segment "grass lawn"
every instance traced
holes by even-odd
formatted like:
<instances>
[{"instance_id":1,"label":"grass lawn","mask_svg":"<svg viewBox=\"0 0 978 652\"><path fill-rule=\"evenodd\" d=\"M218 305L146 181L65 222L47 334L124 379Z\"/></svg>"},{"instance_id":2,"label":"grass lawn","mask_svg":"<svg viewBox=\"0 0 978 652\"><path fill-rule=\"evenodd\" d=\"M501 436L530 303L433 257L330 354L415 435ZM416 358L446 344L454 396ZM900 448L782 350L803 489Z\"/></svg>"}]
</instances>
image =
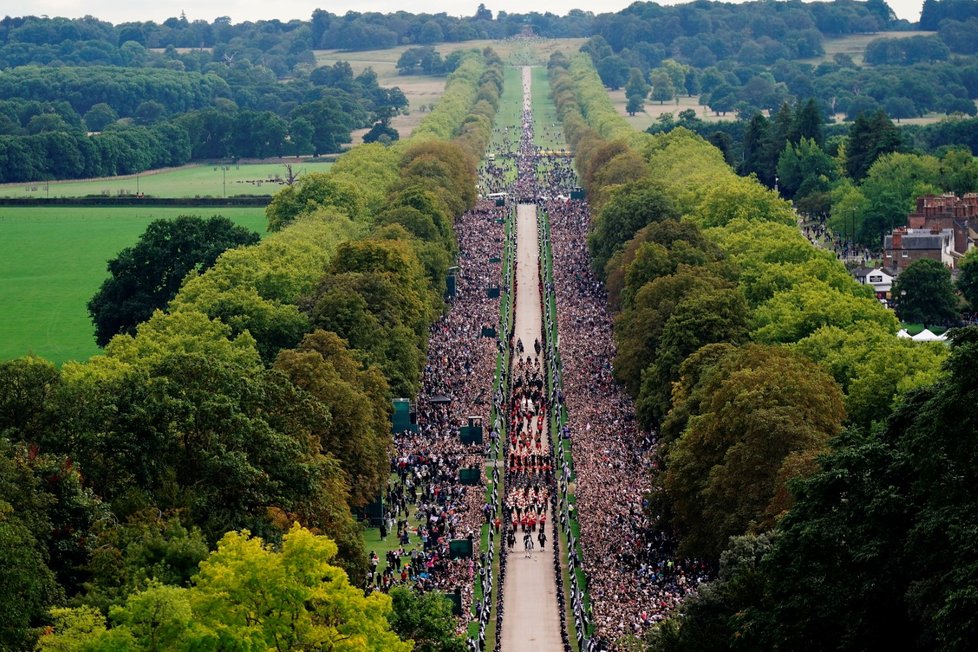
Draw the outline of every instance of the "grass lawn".
<instances>
[{"instance_id":1,"label":"grass lawn","mask_svg":"<svg viewBox=\"0 0 978 652\"><path fill-rule=\"evenodd\" d=\"M86 305L106 276L106 262L123 248L134 244L151 221L186 214L209 216L219 213L248 228L261 233L265 231L264 211L260 208L216 208L44 207L0 207L0 359L8 359L32 353L59 363L69 360L83 360L98 352Z\"/></svg>"},{"instance_id":2,"label":"grass lawn","mask_svg":"<svg viewBox=\"0 0 978 652\"><path fill-rule=\"evenodd\" d=\"M241 195L270 195L282 188L283 184L276 182L276 178L283 178L286 174L284 163L231 164L223 171L219 165L191 165L157 171L149 171L136 175L69 181L35 182L0 185L0 196L41 198L52 197L77 197L91 195L107 195L112 196L132 194L139 192L149 196L171 198L218 197ZM325 172L332 163L306 159L292 160L294 171L309 172Z\"/></svg>"},{"instance_id":3,"label":"grass lawn","mask_svg":"<svg viewBox=\"0 0 978 652\"><path fill-rule=\"evenodd\" d=\"M566 149L567 147L553 101L550 98L550 88L548 74L546 67L534 67L531 71L532 77L531 81L532 91L531 101L535 127L534 132L534 140L535 144L545 149L552 150Z\"/></svg>"},{"instance_id":4,"label":"grass lawn","mask_svg":"<svg viewBox=\"0 0 978 652\"><path fill-rule=\"evenodd\" d=\"M922 323L902 323L901 325L911 336L915 336L925 329L925 325ZM928 329L936 335L942 335L947 329L941 326L931 325Z\"/></svg>"}]
</instances>

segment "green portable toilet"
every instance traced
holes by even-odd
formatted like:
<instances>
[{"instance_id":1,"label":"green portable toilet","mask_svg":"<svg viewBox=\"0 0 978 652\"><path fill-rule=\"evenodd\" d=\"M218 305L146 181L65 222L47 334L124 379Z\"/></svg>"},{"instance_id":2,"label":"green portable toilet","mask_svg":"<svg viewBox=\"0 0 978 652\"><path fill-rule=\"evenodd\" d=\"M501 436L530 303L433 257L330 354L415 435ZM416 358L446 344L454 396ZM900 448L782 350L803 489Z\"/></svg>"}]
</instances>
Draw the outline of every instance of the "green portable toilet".
<instances>
[{"instance_id":1,"label":"green portable toilet","mask_svg":"<svg viewBox=\"0 0 978 652\"><path fill-rule=\"evenodd\" d=\"M470 558L473 556L473 546L472 541L465 539L458 539L449 541L449 559Z\"/></svg>"},{"instance_id":2,"label":"green portable toilet","mask_svg":"<svg viewBox=\"0 0 978 652\"><path fill-rule=\"evenodd\" d=\"M405 398L395 398L393 402L392 431L396 434L407 431L417 431L416 418L416 412L409 399Z\"/></svg>"},{"instance_id":3,"label":"green portable toilet","mask_svg":"<svg viewBox=\"0 0 978 652\"><path fill-rule=\"evenodd\" d=\"M460 469L459 474L459 480L462 485L478 485L481 478L480 468L476 466L469 467Z\"/></svg>"},{"instance_id":4,"label":"green portable toilet","mask_svg":"<svg viewBox=\"0 0 978 652\"><path fill-rule=\"evenodd\" d=\"M457 281L457 275L458 267L450 267L447 272L445 298L450 299L456 297Z\"/></svg>"},{"instance_id":5,"label":"green portable toilet","mask_svg":"<svg viewBox=\"0 0 978 652\"><path fill-rule=\"evenodd\" d=\"M463 444L483 444L483 434L482 421L481 417L473 416L468 417L468 425L460 427L460 439Z\"/></svg>"}]
</instances>

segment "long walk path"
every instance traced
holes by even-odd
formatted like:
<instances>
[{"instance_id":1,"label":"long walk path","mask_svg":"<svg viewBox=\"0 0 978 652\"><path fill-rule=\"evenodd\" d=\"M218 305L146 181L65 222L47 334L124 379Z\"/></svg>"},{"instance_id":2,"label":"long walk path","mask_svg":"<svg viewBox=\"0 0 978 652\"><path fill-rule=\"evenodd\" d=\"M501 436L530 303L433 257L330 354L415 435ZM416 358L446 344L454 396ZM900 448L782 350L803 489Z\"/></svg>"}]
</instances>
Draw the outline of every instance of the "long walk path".
<instances>
[{"instance_id":1,"label":"long walk path","mask_svg":"<svg viewBox=\"0 0 978 652\"><path fill-rule=\"evenodd\" d=\"M514 342L519 342L524 350L514 350L513 363L514 393L514 404L520 405L511 417L507 458L511 479L507 484L507 508L510 520L516 519L520 529L512 533L517 540L507 556L507 570L503 587L503 602L506 615L502 625L501 652L558 652L563 649L552 544L556 541L548 540L542 550L537 534L544 529L543 523L552 524L549 494L550 465L542 461L551 455L545 401L546 391L537 391L535 384L546 364L542 352L535 345L543 340L537 211L535 204L522 203L517 206L517 249ZM523 68L524 109L524 130L530 130L530 68ZM523 544L527 518L536 530L530 532L533 550L526 553ZM532 359L537 352L539 360Z\"/></svg>"}]
</instances>

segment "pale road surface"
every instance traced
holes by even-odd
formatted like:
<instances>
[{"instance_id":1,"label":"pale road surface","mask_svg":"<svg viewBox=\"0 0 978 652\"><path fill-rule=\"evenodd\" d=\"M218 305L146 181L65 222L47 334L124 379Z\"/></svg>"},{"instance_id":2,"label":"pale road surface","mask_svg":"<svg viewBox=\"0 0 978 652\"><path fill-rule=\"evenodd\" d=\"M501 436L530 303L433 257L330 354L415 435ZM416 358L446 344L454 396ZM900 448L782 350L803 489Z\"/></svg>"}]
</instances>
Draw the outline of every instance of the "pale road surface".
<instances>
[{"instance_id":1,"label":"pale road surface","mask_svg":"<svg viewBox=\"0 0 978 652\"><path fill-rule=\"evenodd\" d=\"M506 575L503 587L504 613L501 635L501 652L561 652L562 644L554 567L550 523L554 522L548 506L547 513L548 539L545 551L536 546L528 559L522 548L522 535L518 533L516 546L508 554ZM520 204L517 208L517 288L515 314L515 337L521 339L526 350L532 355L534 340L541 339L542 321L538 262L539 258L536 205ZM546 435L543 442L549 442Z\"/></svg>"}]
</instances>

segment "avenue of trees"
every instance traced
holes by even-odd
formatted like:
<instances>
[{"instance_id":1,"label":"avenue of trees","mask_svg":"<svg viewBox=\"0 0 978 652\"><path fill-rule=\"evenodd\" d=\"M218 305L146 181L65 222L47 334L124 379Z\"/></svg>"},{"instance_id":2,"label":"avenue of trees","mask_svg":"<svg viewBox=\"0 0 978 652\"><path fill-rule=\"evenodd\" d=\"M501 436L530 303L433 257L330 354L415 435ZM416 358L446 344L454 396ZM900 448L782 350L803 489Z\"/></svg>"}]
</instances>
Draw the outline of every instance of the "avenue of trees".
<instances>
[{"instance_id":1,"label":"avenue of trees","mask_svg":"<svg viewBox=\"0 0 978 652\"><path fill-rule=\"evenodd\" d=\"M305 646L334 640L338 649L407 649L410 636L436 640L433 649L459 649L443 600L396 599L404 612L394 615L390 598L365 598L357 585L368 567L356 513L380 494L389 474L391 398L413 395L419 384L430 325L443 308L445 274L455 250L451 222L474 202L476 155L484 149L501 88L501 62L490 51L467 55L449 81L445 97L413 139L393 146L365 145L340 158L328 175L310 175L268 207L271 233L259 243L227 249L207 269L198 266L215 252L203 250L174 298L135 329L112 337L101 356L60 368L33 356L0 363L0 564L17 572L3 573L3 589L18 602L0 610L0 647L12 650L40 649L198 649L205 647ZM256 582L265 587L260 605L253 602ZM160 295L147 300L136 287L137 302L166 302Z\"/></svg>"},{"instance_id":2,"label":"avenue of trees","mask_svg":"<svg viewBox=\"0 0 978 652\"><path fill-rule=\"evenodd\" d=\"M616 113L588 54L567 58L557 54L550 61L552 93L588 193L594 217L589 242L596 271L604 277L616 319L615 374L636 399L638 421L659 431L659 472L649 504L650 514L678 535L681 554L717 563L721 574L678 617L653 631L653 649L729 649L737 639L764 650L789 640L804 648L809 640L871 642L888 619L907 623L904 631L924 649L947 646L965 650L978 623L963 605L975 547L962 541L962 556L936 558L926 538L907 547L907 563L936 564L934 579L924 587L891 567L887 575L907 588L893 593L896 584L876 585L875 567L860 565L862 542L885 565L891 550L875 547L873 536L903 546L907 532L930 527L951 505L962 510L953 520L960 523L977 503L973 488L947 497L935 511L916 512L916 499L892 497L905 519L887 526L882 511L873 517L871 530L861 523L869 503L856 493L850 518L839 511L839 482L863 483L861 470L840 475L836 465L856 465L881 476L873 491L885 492L891 470L881 464L879 446L897 445L887 433L912 429L918 445L939 428L928 415L926 398L960 385L947 374L964 353L896 338L897 320L827 252L817 250L798 232L792 207L753 178L738 177L713 145L682 127L657 136L634 132ZM900 485L937 497L937 486L913 488L913 474L929 474L924 463ZM886 602L858 598L861 606L831 599L837 590L853 601L870 589ZM948 420L964 415L949 397L944 404ZM811 591L826 605L812 612L805 605ZM828 547L846 553L824 557L824 540L839 542ZM970 487L967 474L951 479L956 487ZM804 121L792 121L785 128L804 131ZM945 585L936 577L958 577ZM814 587L828 576L833 584Z\"/></svg>"}]
</instances>

